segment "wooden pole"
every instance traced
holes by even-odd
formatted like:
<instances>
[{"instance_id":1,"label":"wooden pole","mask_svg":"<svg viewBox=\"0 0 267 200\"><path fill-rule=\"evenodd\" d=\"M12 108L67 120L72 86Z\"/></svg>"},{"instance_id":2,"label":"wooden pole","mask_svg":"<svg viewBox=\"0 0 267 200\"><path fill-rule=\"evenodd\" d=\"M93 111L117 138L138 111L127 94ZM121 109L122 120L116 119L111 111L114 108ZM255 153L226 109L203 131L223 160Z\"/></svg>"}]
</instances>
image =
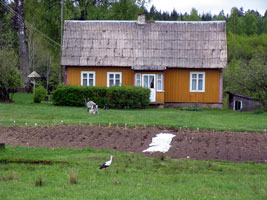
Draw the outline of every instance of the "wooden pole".
<instances>
[{"instance_id":1,"label":"wooden pole","mask_svg":"<svg viewBox=\"0 0 267 200\"><path fill-rule=\"evenodd\" d=\"M63 22L64 24L63 20L64 22L64 17L63 13L64 9L63 10L64 6L64 0L61 0L61 49L62 51L63 37ZM64 66L60 65L60 85L62 83L63 77L62 79L63 75L62 77L63 70L62 69L63 67Z\"/></svg>"}]
</instances>

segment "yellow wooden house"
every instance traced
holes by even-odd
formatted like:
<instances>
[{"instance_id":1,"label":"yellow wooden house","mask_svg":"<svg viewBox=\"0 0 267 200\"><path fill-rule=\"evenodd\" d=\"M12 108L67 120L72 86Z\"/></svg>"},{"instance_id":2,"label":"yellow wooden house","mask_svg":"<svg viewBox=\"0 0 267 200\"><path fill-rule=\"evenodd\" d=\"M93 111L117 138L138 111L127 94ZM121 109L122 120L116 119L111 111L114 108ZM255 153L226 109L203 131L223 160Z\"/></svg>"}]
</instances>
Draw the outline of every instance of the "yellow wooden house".
<instances>
[{"instance_id":1,"label":"yellow wooden house","mask_svg":"<svg viewBox=\"0 0 267 200\"><path fill-rule=\"evenodd\" d=\"M150 99L151 103L162 104L166 106L187 106L196 105L202 107L222 108L223 82L222 70L226 67L227 61L226 21L195 22L173 21L174 22L158 21L147 23L143 16L139 16L138 21L79 21L67 20L64 24L64 31L61 61L61 65L65 67L65 84L71 85L94 86L141 86L151 89L151 94Z\"/></svg>"}]
</instances>

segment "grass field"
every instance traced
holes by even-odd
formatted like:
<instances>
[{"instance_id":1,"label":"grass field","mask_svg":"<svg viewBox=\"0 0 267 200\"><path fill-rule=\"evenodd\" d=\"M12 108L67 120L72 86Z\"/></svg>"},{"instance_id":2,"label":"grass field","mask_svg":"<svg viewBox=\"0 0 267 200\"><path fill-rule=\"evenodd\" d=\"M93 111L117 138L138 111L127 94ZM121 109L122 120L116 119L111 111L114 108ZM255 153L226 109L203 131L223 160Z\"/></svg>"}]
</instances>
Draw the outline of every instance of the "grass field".
<instances>
[{"instance_id":1,"label":"grass field","mask_svg":"<svg viewBox=\"0 0 267 200\"><path fill-rule=\"evenodd\" d=\"M0 149L0 199L8 200L51 199L78 199L89 199L110 200L115 199L160 200L164 199L179 200L234 199L238 200L267 199L267 164L237 163L213 161L203 161L161 158L152 158L137 154L123 153L105 150L81 149L58 149L15 147L8 146L4 149ZM100 110L100 115L91 115L87 113L85 108L69 107L58 107L48 103L34 104L31 94L16 94L14 98L16 102L11 104L0 104L0 126L11 126L18 125L22 126L26 123L33 126L36 122L38 125L71 124L96 124L107 125L108 123L132 126L136 125L176 127L183 127L220 130L253 131L264 131L267 127L267 113L260 114L235 112L228 110L205 110L197 112L174 109L119 110ZM111 154L115 157L108 174L97 168L107 160Z\"/></svg>"},{"instance_id":2,"label":"grass field","mask_svg":"<svg viewBox=\"0 0 267 200\"><path fill-rule=\"evenodd\" d=\"M152 158L137 154L122 153L103 150L99 150L95 151L91 149L76 150L74 149L54 149L11 147L0 150L0 199L6 200L53 199L105 199L109 200L116 199L136 199L161 200L165 199L186 200L223 199L227 200L231 199L248 200L254 199L261 200L265 200L267 196L267 165L251 163L238 163L207 161L201 161ZM104 161L108 160L112 153L115 157L108 174L98 168Z\"/></svg>"},{"instance_id":3,"label":"grass field","mask_svg":"<svg viewBox=\"0 0 267 200\"><path fill-rule=\"evenodd\" d=\"M127 126L161 126L174 128L183 127L181 128L202 129L227 130L236 131L257 131L264 132L267 128L267 113L260 114L256 114L252 112L236 112L228 110L205 109L201 111L187 111L176 109L156 109L134 110L100 110L100 115L89 115L85 107L63 107L55 106L50 103L46 102L39 104L33 103L33 98L31 94L15 94L14 99L16 103L8 104L0 103L0 126L26 125L24 124L26 123L33 126L36 122L39 125L50 125L63 123L66 124L81 124L85 125L94 124L108 125L110 123L113 125L123 125L127 124Z\"/></svg>"}]
</instances>

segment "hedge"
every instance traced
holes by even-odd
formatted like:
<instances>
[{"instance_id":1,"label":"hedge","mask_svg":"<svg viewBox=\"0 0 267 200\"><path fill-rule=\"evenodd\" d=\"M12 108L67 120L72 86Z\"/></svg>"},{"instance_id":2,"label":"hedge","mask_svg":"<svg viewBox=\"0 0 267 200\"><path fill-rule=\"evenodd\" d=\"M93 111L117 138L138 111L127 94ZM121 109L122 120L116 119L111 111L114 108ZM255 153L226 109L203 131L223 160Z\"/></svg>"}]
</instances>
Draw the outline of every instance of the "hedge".
<instances>
[{"instance_id":1,"label":"hedge","mask_svg":"<svg viewBox=\"0 0 267 200\"><path fill-rule=\"evenodd\" d=\"M102 109L106 104L109 108L122 109L136 109L145 108L149 106L150 90L146 88L130 86L124 86L118 87L119 86L108 87L102 87L98 86L92 87L79 86L59 85L53 93L53 104L63 106L85 106L85 99L88 98L88 100L93 101Z\"/></svg>"}]
</instances>

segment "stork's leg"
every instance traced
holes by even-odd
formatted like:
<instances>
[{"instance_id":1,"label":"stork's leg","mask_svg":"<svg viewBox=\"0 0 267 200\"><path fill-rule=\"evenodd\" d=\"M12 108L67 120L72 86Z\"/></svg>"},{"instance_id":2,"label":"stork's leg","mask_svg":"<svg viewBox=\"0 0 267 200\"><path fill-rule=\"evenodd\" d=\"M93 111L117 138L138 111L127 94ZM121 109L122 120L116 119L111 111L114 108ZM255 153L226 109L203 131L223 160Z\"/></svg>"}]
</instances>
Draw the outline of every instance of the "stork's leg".
<instances>
[{"instance_id":1,"label":"stork's leg","mask_svg":"<svg viewBox=\"0 0 267 200\"><path fill-rule=\"evenodd\" d=\"M108 172L108 168L105 168L105 169L106 174L110 173Z\"/></svg>"}]
</instances>

